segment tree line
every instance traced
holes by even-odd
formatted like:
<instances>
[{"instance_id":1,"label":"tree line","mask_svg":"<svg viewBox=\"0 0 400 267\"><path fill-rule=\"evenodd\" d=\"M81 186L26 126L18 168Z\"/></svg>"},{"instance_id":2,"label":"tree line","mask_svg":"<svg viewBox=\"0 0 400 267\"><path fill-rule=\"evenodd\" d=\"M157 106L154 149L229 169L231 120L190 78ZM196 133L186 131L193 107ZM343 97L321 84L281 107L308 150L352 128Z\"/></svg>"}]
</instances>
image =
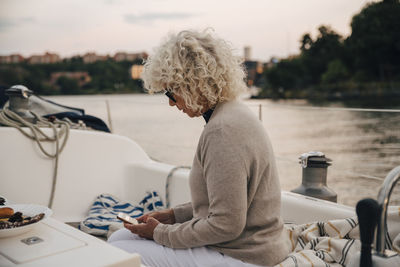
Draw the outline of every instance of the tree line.
<instances>
[{"instance_id":1,"label":"tree line","mask_svg":"<svg viewBox=\"0 0 400 267\"><path fill-rule=\"evenodd\" d=\"M400 95L400 0L384 0L384 1L367 4L360 13L353 16L351 23L351 34L345 38L334 31L331 27L323 25L318 28L318 35L313 39L309 33L304 34L300 41L300 53L296 55L281 60L272 67L265 70L262 77L259 81L259 85L262 89L259 97L286 98L341 98Z\"/></svg>"},{"instance_id":2,"label":"tree line","mask_svg":"<svg viewBox=\"0 0 400 267\"><path fill-rule=\"evenodd\" d=\"M122 93L134 93L143 91L141 81L132 79L130 69L133 64L142 64L142 60L130 61L122 61L118 62L111 59L89 63L84 63L82 57L72 57L74 58L64 59L62 62L49 64L32 64L26 63L4 64L0 65L0 86L7 87L17 84L22 84L32 90L37 94L46 95L69 94ZM57 72L87 72L90 77L90 81L83 84L77 79L66 76L60 76L54 83L50 83L51 75Z\"/></svg>"}]
</instances>

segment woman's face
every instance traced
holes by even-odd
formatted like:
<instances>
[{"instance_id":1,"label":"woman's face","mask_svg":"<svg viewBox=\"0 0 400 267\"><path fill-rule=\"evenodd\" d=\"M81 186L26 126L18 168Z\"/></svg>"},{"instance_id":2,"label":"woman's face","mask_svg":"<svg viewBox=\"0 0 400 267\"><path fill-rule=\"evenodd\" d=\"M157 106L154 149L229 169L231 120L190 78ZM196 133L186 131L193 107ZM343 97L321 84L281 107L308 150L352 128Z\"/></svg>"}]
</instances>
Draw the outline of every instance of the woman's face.
<instances>
[{"instance_id":1,"label":"woman's face","mask_svg":"<svg viewBox=\"0 0 400 267\"><path fill-rule=\"evenodd\" d=\"M186 107L184 100L179 96L174 94L173 96L176 101L175 103L170 97L169 100L169 105L171 106L175 106L180 110L185 113L190 117L196 117L201 116L202 113L198 112L197 113L191 110L190 108Z\"/></svg>"}]
</instances>

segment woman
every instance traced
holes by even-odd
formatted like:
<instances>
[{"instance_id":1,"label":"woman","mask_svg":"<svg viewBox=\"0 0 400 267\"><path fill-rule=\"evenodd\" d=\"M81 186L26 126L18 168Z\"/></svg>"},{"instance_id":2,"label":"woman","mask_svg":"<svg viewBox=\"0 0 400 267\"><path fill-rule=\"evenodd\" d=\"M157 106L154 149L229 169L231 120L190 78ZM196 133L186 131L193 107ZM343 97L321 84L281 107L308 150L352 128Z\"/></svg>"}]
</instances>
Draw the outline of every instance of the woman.
<instances>
[{"instance_id":1,"label":"woman","mask_svg":"<svg viewBox=\"0 0 400 267\"><path fill-rule=\"evenodd\" d=\"M246 87L244 81L245 75L239 58L234 56L230 47L225 41L215 37L209 32L182 31L178 34L170 36L168 40L158 48L145 64L143 76L144 84L150 93L164 91L169 98L169 104L176 107L191 117L203 116L207 121L199 141L189 178L192 202L181 205L171 209L144 215L137 220L142 224L136 225L125 224L125 228L111 236L110 243L128 251L141 253L144 264L152 266L237 266L274 265L284 260L289 252L290 245L280 215L280 200L281 192L272 148L266 133L259 121L247 107L235 99ZM127 229L137 235L132 235Z\"/></svg>"}]
</instances>

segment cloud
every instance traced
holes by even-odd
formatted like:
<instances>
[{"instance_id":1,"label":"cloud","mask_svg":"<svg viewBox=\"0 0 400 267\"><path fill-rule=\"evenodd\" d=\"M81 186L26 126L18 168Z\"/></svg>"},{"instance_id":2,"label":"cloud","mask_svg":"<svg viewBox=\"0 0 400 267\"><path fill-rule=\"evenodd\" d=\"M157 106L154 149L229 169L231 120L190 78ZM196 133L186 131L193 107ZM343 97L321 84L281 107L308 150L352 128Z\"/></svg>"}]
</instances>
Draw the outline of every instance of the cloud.
<instances>
[{"instance_id":1,"label":"cloud","mask_svg":"<svg viewBox=\"0 0 400 267\"><path fill-rule=\"evenodd\" d=\"M0 18L0 31L4 31L8 29L20 26L24 24L30 23L34 23L35 21L36 20L32 17L24 17L20 18Z\"/></svg>"},{"instance_id":2,"label":"cloud","mask_svg":"<svg viewBox=\"0 0 400 267\"><path fill-rule=\"evenodd\" d=\"M139 15L133 14L128 14L124 15L124 19L127 23L134 24L140 24L145 22L149 23L153 23L154 21L161 20L170 20L185 19L193 17L198 16L198 14L184 13L176 12L173 12L169 13L147 13Z\"/></svg>"}]
</instances>

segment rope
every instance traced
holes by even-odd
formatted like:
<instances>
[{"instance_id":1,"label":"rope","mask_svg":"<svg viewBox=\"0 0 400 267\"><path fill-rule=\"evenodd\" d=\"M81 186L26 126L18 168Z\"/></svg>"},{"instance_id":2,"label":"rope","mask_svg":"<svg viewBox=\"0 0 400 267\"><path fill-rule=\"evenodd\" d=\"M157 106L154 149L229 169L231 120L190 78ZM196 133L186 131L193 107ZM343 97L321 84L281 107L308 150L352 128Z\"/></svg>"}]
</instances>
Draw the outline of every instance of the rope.
<instances>
[{"instance_id":1,"label":"rope","mask_svg":"<svg viewBox=\"0 0 400 267\"><path fill-rule=\"evenodd\" d=\"M170 180L173 175L177 170L182 169L191 169L191 167L187 166L179 166L172 168L168 174L166 180L165 194L166 204L166 208L168 208L170 207L169 192L169 188Z\"/></svg>"},{"instance_id":2,"label":"rope","mask_svg":"<svg viewBox=\"0 0 400 267\"><path fill-rule=\"evenodd\" d=\"M14 112L7 108L0 110L0 124L11 127L13 127L20 131L23 135L37 143L42 153L51 159L54 159L55 163L52 182L51 192L48 207L52 207L55 194L57 179L59 156L64 149L69 136L69 130L74 124L70 121L63 121L56 119L52 122L45 120L36 114L30 111L30 112L35 118L36 123L32 123L26 120ZM44 148L42 144L44 142L54 142L56 149L55 153L51 153ZM41 128L51 128L54 136L49 136L40 129ZM23 127L29 128L30 132L28 130L24 130ZM60 131L56 131L58 127ZM61 140L61 146L59 145Z\"/></svg>"}]
</instances>

